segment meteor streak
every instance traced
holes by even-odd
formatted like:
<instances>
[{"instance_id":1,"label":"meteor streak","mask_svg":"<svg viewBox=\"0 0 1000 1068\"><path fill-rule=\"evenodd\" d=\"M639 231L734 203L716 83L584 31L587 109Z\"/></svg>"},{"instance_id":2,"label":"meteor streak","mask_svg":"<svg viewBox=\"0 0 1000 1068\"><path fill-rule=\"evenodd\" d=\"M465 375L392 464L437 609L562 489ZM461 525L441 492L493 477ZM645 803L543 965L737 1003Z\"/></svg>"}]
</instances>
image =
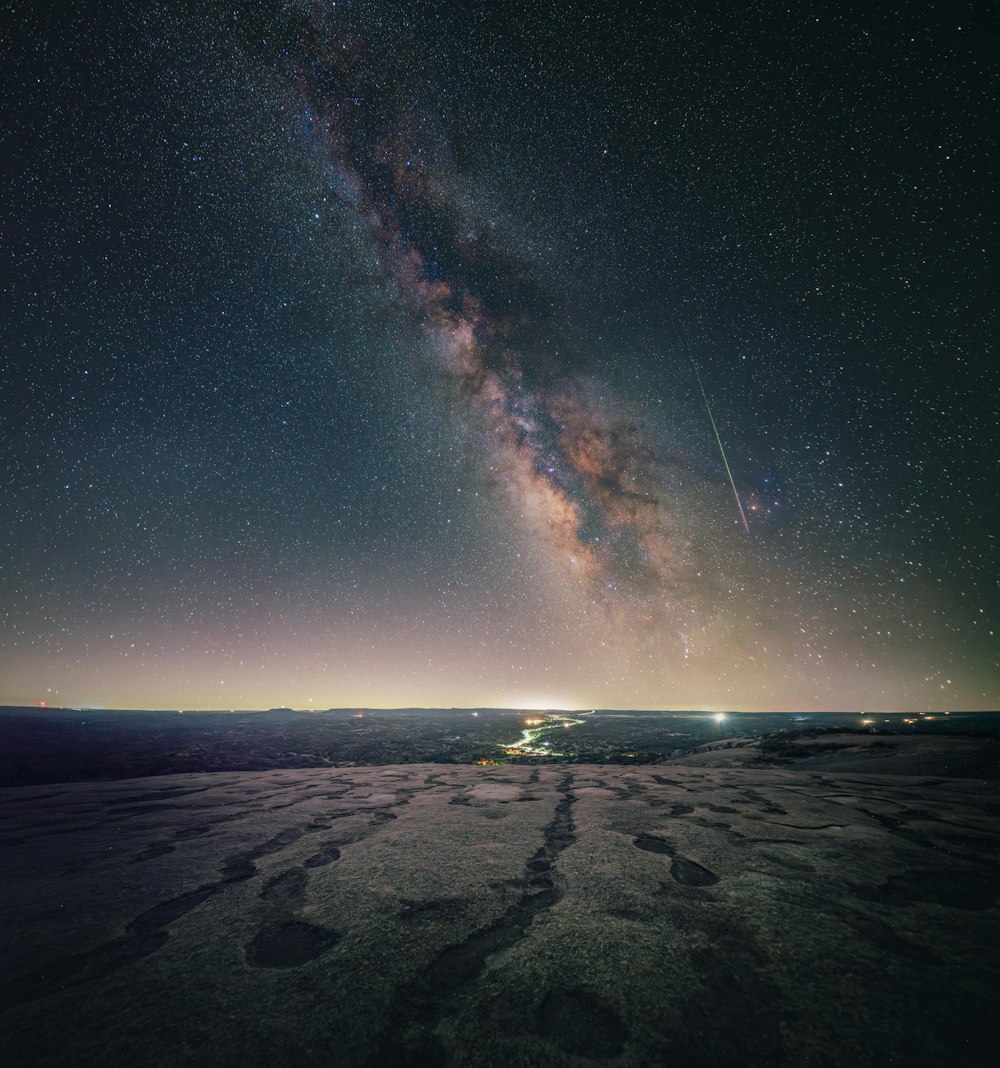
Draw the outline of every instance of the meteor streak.
<instances>
[{"instance_id":1,"label":"meteor streak","mask_svg":"<svg viewBox=\"0 0 1000 1068\"><path fill-rule=\"evenodd\" d=\"M749 535L750 530L748 521L738 493L720 434L710 406L709 400L695 360L684 324L680 323L690 361L705 403L707 413L714 433L744 528Z\"/></svg>"}]
</instances>

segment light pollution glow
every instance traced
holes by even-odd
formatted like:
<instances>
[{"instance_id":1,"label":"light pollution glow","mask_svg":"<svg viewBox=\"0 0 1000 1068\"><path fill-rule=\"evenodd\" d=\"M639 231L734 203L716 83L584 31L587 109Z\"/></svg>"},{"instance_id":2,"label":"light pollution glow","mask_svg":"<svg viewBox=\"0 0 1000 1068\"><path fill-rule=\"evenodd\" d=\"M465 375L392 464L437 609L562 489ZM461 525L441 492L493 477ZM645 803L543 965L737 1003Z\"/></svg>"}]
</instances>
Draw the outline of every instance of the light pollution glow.
<instances>
[{"instance_id":1,"label":"light pollution glow","mask_svg":"<svg viewBox=\"0 0 1000 1068\"><path fill-rule=\"evenodd\" d=\"M168 648L140 660L124 655L128 648L111 644L74 662L74 657L56 661L41 651L29 650L4 671L0 703L34 705L40 702L71 707L216 709L285 707L323 709L341 707L498 707L531 710L577 711L601 708L724 711L913 711L905 683L892 693L882 687L852 693L832 680L817 694L816 679L805 672L776 681L748 664L736 665L722 678L711 666L690 664L683 678L669 686L647 673L607 678L605 663L585 665L567 648L547 661L524 651L514 672L509 661L484 664L467 650L431 640L406 646L381 630L382 648L345 650L334 639L304 632L286 645L267 644L180 652ZM927 712L942 712L959 706L943 698L922 704ZM573 688L548 688L551 678L573 679ZM991 708L985 700L961 706L973 710Z\"/></svg>"}]
</instances>

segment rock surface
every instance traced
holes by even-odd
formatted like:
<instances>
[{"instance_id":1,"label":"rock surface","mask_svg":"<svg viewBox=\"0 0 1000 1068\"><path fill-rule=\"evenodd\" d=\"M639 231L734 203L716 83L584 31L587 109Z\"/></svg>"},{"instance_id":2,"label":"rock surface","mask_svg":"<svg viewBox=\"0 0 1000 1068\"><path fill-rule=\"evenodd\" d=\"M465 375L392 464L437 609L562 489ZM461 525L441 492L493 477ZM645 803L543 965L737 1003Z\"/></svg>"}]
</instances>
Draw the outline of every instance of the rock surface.
<instances>
[{"instance_id":1,"label":"rock surface","mask_svg":"<svg viewBox=\"0 0 1000 1068\"><path fill-rule=\"evenodd\" d=\"M0 1060L9 1065L575 1065L972 1065L992 1063L993 1025L999 1004L1000 808L994 786L974 779L706 767L463 767L409 766L199 774L0 790L2 982L0 989Z\"/></svg>"}]
</instances>

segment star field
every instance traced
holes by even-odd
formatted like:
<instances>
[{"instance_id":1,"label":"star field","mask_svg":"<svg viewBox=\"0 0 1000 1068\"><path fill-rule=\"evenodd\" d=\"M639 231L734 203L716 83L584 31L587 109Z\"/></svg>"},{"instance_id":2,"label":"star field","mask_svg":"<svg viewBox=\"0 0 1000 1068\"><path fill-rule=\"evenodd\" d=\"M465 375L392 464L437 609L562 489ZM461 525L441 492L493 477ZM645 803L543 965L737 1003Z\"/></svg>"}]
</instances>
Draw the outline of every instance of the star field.
<instances>
[{"instance_id":1,"label":"star field","mask_svg":"<svg viewBox=\"0 0 1000 1068\"><path fill-rule=\"evenodd\" d=\"M130 707L514 706L784 709L996 708L999 702L994 250L990 196L996 102L985 14L974 5L900 12L840 5L500 4L289 3L241 5L38 5L15 9L2 82L4 320L0 552L0 702ZM691 360L698 366L750 529L742 525Z\"/></svg>"}]
</instances>

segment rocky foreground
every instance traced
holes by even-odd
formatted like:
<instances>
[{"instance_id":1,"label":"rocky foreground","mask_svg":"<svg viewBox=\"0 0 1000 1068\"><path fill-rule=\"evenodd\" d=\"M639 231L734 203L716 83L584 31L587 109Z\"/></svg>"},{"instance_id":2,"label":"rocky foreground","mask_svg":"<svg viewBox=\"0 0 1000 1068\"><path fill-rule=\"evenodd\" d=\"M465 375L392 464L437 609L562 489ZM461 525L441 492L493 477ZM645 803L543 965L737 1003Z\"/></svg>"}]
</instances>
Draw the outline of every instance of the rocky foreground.
<instances>
[{"instance_id":1,"label":"rocky foreground","mask_svg":"<svg viewBox=\"0 0 1000 1068\"><path fill-rule=\"evenodd\" d=\"M995 782L966 778L718 767L461 767L409 766L199 774L0 790L0 1058L7 1065L588 1065L962 1065L992 1064L1000 972L1000 803Z\"/></svg>"}]
</instances>

